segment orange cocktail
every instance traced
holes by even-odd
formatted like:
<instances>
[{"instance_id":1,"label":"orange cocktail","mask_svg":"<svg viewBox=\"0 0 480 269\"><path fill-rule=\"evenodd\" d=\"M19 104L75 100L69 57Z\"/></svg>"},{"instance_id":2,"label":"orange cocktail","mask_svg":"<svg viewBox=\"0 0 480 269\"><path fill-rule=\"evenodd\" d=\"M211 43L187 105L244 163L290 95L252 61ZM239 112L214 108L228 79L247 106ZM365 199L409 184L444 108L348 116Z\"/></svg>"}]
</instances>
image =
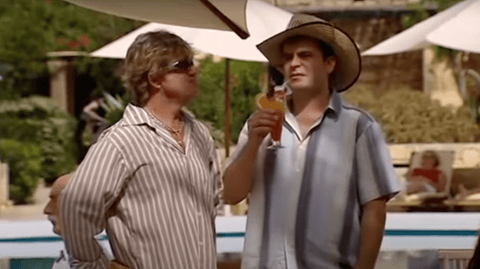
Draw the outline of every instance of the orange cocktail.
<instances>
[{"instance_id":1,"label":"orange cocktail","mask_svg":"<svg viewBox=\"0 0 480 269\"><path fill-rule=\"evenodd\" d=\"M269 97L264 93L260 93L256 98L256 103L259 108L268 108L272 109L278 118L276 123L272 129L271 136L274 146L280 146L281 135L285 108L282 100L275 99L274 97Z\"/></svg>"}]
</instances>

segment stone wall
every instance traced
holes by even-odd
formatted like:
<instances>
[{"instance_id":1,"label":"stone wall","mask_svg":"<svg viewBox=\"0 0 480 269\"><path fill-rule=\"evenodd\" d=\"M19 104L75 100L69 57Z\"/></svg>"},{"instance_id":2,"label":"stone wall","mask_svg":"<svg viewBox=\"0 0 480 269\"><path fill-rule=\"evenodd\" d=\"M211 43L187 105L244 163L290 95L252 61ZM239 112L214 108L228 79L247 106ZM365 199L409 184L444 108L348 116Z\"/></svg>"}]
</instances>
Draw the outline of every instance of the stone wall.
<instances>
[{"instance_id":1,"label":"stone wall","mask_svg":"<svg viewBox=\"0 0 480 269\"><path fill-rule=\"evenodd\" d=\"M418 51L408 52L383 56L372 56L362 57L362 72L355 87L366 85L371 85L380 92L397 88L406 87L417 90L423 90L423 73L422 62L423 56L422 51ZM331 22L337 27L349 34L354 40L362 51L366 50L386 39L402 31L401 18L402 13L394 12L379 12L377 16L375 12L355 11L350 11L341 13L332 11L320 12L316 11L313 15L323 18Z\"/></svg>"},{"instance_id":2,"label":"stone wall","mask_svg":"<svg viewBox=\"0 0 480 269\"><path fill-rule=\"evenodd\" d=\"M372 56L362 57L362 72L356 86L367 85L372 85L379 91L384 91L401 87L408 87L417 90L422 90L423 81L422 70L422 51L415 51L383 56ZM348 33L355 41L362 52L386 39L402 31L400 16L386 16L384 17L341 18L332 18L331 22L336 26Z\"/></svg>"}]
</instances>

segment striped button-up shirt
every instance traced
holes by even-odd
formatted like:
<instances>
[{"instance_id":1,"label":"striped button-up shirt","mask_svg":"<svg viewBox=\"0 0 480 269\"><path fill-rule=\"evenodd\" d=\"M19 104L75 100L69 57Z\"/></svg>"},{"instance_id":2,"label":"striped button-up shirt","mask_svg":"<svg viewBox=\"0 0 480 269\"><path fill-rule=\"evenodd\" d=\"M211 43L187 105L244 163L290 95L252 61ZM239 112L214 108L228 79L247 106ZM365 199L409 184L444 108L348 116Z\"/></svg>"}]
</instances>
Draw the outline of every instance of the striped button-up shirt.
<instances>
[{"instance_id":1,"label":"striped button-up shirt","mask_svg":"<svg viewBox=\"0 0 480 269\"><path fill-rule=\"evenodd\" d=\"M68 256L67 251L63 250L61 250L59 256L54 262L51 269L71 269L71 268L68 262Z\"/></svg>"},{"instance_id":2,"label":"striped button-up shirt","mask_svg":"<svg viewBox=\"0 0 480 269\"><path fill-rule=\"evenodd\" d=\"M248 269L267 268L275 269L322 268L335 269L352 267L357 258L360 234L361 207L368 202L383 196L390 196L399 191L400 186L397 182L380 126L367 114L355 108L343 104L339 94L334 92L324 115L313 124L306 136L301 133L298 122L293 114L287 111L282 131L281 143L283 147L272 150L265 148L270 141L269 136L265 139L259 151L256 173L251 193L242 264L242 268ZM239 157L248 140L248 129L246 124L239 137L239 141L231 157L227 162L227 167Z\"/></svg>"},{"instance_id":3,"label":"striped button-up shirt","mask_svg":"<svg viewBox=\"0 0 480 269\"><path fill-rule=\"evenodd\" d=\"M221 190L221 184L217 159L213 141L206 127L185 112L185 150L173 139L168 131L161 123L154 119L142 108L130 105L126 109L123 119L103 133L97 143L92 146L61 196L61 216L64 226L64 238L71 257L70 262L73 268L108 268L110 263L102 249L93 237L105 228L116 260L132 268L152 269L157 268L216 268L216 253L214 220Z\"/></svg>"}]
</instances>

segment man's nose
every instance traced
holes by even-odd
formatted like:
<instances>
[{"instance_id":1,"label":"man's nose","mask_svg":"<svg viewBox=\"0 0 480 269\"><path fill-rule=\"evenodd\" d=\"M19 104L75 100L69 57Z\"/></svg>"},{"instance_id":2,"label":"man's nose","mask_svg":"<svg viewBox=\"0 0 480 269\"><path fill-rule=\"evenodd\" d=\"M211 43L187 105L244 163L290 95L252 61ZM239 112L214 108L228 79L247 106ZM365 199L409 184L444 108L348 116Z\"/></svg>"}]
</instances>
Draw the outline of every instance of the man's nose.
<instances>
[{"instance_id":1,"label":"man's nose","mask_svg":"<svg viewBox=\"0 0 480 269\"><path fill-rule=\"evenodd\" d=\"M51 202L50 200L45 207L43 213L47 215L48 215L52 213L52 209Z\"/></svg>"},{"instance_id":2,"label":"man's nose","mask_svg":"<svg viewBox=\"0 0 480 269\"><path fill-rule=\"evenodd\" d=\"M300 58L296 55L294 54L291 61L291 66L294 67L292 66L296 66L300 65Z\"/></svg>"},{"instance_id":3,"label":"man's nose","mask_svg":"<svg viewBox=\"0 0 480 269\"><path fill-rule=\"evenodd\" d=\"M197 67L195 65L193 66L192 67L188 69L188 73L191 77L192 76L196 75L197 71Z\"/></svg>"}]
</instances>

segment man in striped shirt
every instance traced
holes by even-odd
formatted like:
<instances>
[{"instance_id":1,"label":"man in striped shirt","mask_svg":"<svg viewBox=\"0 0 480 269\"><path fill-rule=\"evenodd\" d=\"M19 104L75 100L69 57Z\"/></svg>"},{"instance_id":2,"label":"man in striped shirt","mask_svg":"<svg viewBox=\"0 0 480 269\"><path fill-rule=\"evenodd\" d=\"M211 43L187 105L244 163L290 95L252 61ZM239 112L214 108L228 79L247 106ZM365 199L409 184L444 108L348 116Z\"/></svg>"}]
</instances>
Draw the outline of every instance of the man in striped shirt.
<instances>
[{"instance_id":1,"label":"man in striped shirt","mask_svg":"<svg viewBox=\"0 0 480 269\"><path fill-rule=\"evenodd\" d=\"M270 148L271 140L269 135L277 120L274 110L260 109L250 118L240 134L237 146L227 164L224 175L225 201L233 204L243 200L250 192L250 200L242 264L242 268L258 269L315 268L332 269L349 268L373 269L382 239L386 213L386 201L399 190L387 148L379 125L366 113L343 103L339 92L346 90L356 81L360 72L360 56L356 46L349 36L329 23L313 16L295 14L286 30L258 45L261 52L268 58L270 63L283 73L293 94L288 98L281 137L281 147Z\"/></svg>"},{"instance_id":2,"label":"man in striped shirt","mask_svg":"<svg viewBox=\"0 0 480 269\"><path fill-rule=\"evenodd\" d=\"M61 207L65 241L71 257L70 264L75 268L108 268L113 264L137 269L172 268L216 268L215 228L214 224L221 186L216 154L212 139L207 128L182 108L194 98L198 91L192 50L188 44L176 35L163 31L139 35L126 53L124 80L133 100L127 107L121 120L105 131L91 148L62 194ZM115 259L112 264L93 237L105 228Z\"/></svg>"}]
</instances>

